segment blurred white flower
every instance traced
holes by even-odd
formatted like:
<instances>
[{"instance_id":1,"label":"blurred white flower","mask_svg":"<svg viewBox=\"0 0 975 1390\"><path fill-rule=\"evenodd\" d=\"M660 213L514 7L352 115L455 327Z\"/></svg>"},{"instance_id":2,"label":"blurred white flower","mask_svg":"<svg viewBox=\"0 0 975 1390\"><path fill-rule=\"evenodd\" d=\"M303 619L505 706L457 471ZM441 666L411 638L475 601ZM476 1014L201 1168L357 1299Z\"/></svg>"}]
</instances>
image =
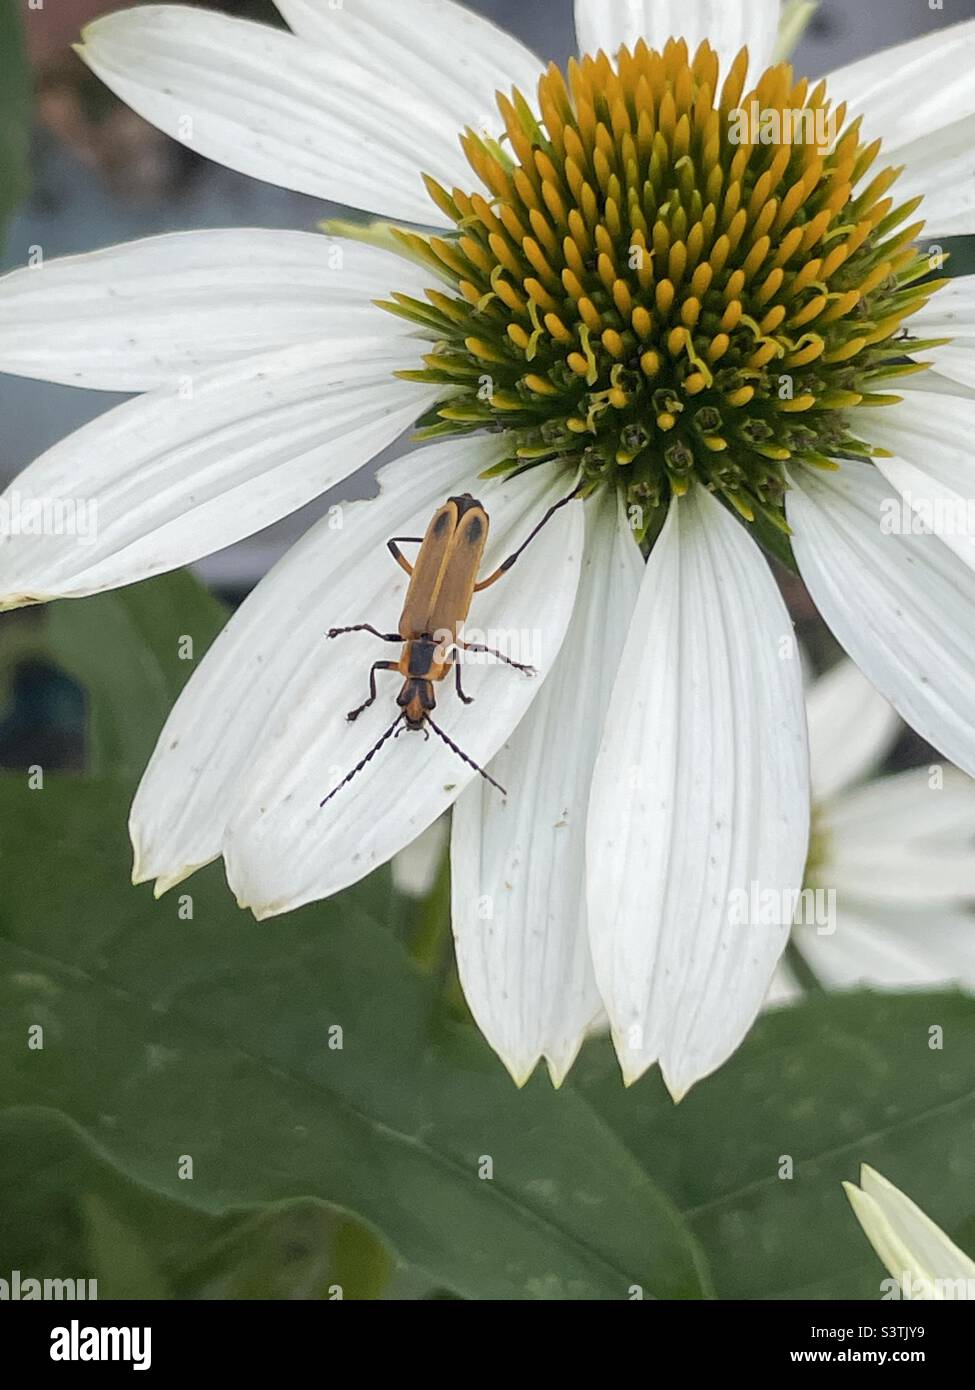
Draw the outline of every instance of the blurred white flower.
<instances>
[{"instance_id":1,"label":"blurred white flower","mask_svg":"<svg viewBox=\"0 0 975 1390\"><path fill-rule=\"evenodd\" d=\"M871 779L902 729L896 714L850 662L843 661L812 685L808 697L814 811L812 853L806 881L811 888L835 895L835 919L825 925L803 921L793 929L793 943L819 982L829 988L865 987L903 989L956 985L975 990L975 782L952 767L938 764ZM786 1003L802 994L795 976L785 961L778 971L769 1002Z\"/></svg>"},{"instance_id":2,"label":"blurred white flower","mask_svg":"<svg viewBox=\"0 0 975 1390\"><path fill-rule=\"evenodd\" d=\"M381 496L313 529L239 610L174 709L131 811L136 876L164 891L221 854L237 899L263 919L341 890L404 848L456 801L452 837L453 915L460 975L476 1021L519 1082L544 1058L558 1083L604 1006L627 1082L658 1061L675 1097L722 1063L749 1029L783 949L807 853L809 796L805 719L790 619L759 545L792 546L806 585L840 641L907 719L957 763L975 772L975 579L970 541L883 526L891 502L965 499L975 417L975 281L959 280L938 297L914 215L922 199L930 237L975 230L973 23L945 29L832 74L827 94L776 65L778 0L575 0L580 60L564 74L452 0L277 0L292 34L191 7L144 5L90 25L80 55L140 115L200 153L260 179L437 230L386 237L399 250L290 232L234 231L163 237L15 273L0 283L0 368L97 389L145 392L51 449L13 484L18 502L97 501L97 537L7 533L0 544L0 607L93 593L189 563L260 529L344 480L419 419L436 443L383 471ZM475 711L444 701L445 728L510 791L505 802L439 744L405 737L321 813L319 799L379 736L381 703L350 730L343 713L360 700L370 643L325 644L322 630L350 622L395 623L404 583L383 550L388 536L416 533L447 494L476 490L491 514L495 563L581 478L586 495L553 521L504 584L479 597L473 623L540 635L539 681L474 671ZM728 115L751 107L837 116L835 142L735 142ZM729 920L730 896L757 887L781 904L760 922ZM915 388L910 353L938 367Z\"/></svg>"},{"instance_id":3,"label":"blurred white flower","mask_svg":"<svg viewBox=\"0 0 975 1390\"><path fill-rule=\"evenodd\" d=\"M412 843L395 855L391 865L394 888L407 896L420 899L425 897L433 890L449 839L449 827L446 818L441 818L419 835Z\"/></svg>"},{"instance_id":4,"label":"blurred white flower","mask_svg":"<svg viewBox=\"0 0 975 1390\"><path fill-rule=\"evenodd\" d=\"M872 1246L892 1277L888 1284L888 1295L917 1300L975 1300L975 1262L959 1249L931 1219L902 1192L869 1166L862 1165L859 1187L848 1182L843 1185L858 1220Z\"/></svg>"}]
</instances>

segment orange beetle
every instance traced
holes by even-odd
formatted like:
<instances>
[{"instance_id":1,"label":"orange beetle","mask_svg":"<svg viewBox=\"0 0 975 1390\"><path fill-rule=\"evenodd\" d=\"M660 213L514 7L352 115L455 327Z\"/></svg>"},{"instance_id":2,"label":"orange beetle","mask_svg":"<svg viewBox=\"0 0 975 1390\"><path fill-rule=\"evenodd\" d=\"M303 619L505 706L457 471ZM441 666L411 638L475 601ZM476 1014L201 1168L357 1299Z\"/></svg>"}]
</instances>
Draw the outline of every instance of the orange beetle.
<instances>
[{"instance_id":1,"label":"orange beetle","mask_svg":"<svg viewBox=\"0 0 975 1390\"><path fill-rule=\"evenodd\" d=\"M533 539L559 509L578 496L578 490L552 507L527 539L493 574L479 582L477 577L488 538L490 523L485 507L470 494L449 498L433 515L424 537L399 537L387 542L390 553L411 578L397 633L382 633L369 623L329 630L328 639L364 631L383 641L403 644L399 661L377 661L370 670L370 697L347 717L352 723L377 700L376 672L395 671L405 678L397 700L400 713L372 750L321 803L323 807L364 768L390 738L405 730L434 732L454 753L505 795L504 789L468 756L447 736L431 716L436 707L435 684L442 681L454 670L457 694L466 705L473 702L463 691L461 666L454 657L457 650L488 654L530 676L533 670L489 648L465 642L460 635L475 594L492 586L508 572ZM413 566L398 547L411 542L421 546Z\"/></svg>"}]
</instances>

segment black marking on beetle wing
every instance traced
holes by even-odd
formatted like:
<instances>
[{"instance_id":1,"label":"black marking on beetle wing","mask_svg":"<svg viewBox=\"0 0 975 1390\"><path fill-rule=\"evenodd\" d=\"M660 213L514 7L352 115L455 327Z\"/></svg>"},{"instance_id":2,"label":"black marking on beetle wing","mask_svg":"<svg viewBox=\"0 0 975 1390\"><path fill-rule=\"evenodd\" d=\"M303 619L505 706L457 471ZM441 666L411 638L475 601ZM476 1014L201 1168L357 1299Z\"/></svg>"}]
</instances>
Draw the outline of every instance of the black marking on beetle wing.
<instances>
[{"instance_id":1,"label":"black marking on beetle wing","mask_svg":"<svg viewBox=\"0 0 975 1390\"><path fill-rule=\"evenodd\" d=\"M447 500L454 504L457 509L458 517L459 522L468 511L477 508L484 511L482 504L469 493L453 497Z\"/></svg>"}]
</instances>

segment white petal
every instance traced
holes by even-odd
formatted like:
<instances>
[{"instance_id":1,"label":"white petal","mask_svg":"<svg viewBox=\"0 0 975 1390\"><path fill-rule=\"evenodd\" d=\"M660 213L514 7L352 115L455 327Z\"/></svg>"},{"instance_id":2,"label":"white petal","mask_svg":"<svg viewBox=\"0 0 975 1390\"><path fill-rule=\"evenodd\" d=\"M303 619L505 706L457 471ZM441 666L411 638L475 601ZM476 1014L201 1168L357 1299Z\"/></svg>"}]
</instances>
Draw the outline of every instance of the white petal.
<instances>
[{"instance_id":1,"label":"white petal","mask_svg":"<svg viewBox=\"0 0 975 1390\"><path fill-rule=\"evenodd\" d=\"M448 183L471 176L450 120L434 89L421 96L376 79L358 64L326 53L292 34L208 11L176 5L144 5L100 18L84 29L81 57L106 85L142 117L192 149L235 170L282 187L404 220L441 225L447 221L428 196L420 176L423 170Z\"/></svg>"},{"instance_id":2,"label":"white petal","mask_svg":"<svg viewBox=\"0 0 975 1390\"><path fill-rule=\"evenodd\" d=\"M975 167L971 155L975 129L975 87L970 78L975 55L975 20L936 30L920 38L874 53L868 58L833 72L828 76L829 94L836 101L847 100L850 120L863 115L866 138L883 137L886 163L907 165L904 174L894 187L898 203L923 193L926 197L919 214L927 219L926 235L957 235L975 228Z\"/></svg>"},{"instance_id":3,"label":"white petal","mask_svg":"<svg viewBox=\"0 0 975 1390\"><path fill-rule=\"evenodd\" d=\"M879 780L844 795L828 808L823 825L828 858L818 876L835 889L843 902L929 907L975 900L975 782L953 769L920 767Z\"/></svg>"},{"instance_id":4,"label":"white petal","mask_svg":"<svg viewBox=\"0 0 975 1390\"><path fill-rule=\"evenodd\" d=\"M434 888L447 849L449 838L448 817L438 820L393 858L391 865L393 883L396 890L404 895L418 899L425 898Z\"/></svg>"},{"instance_id":5,"label":"white petal","mask_svg":"<svg viewBox=\"0 0 975 1390\"><path fill-rule=\"evenodd\" d=\"M975 1294L975 1263L907 1196L869 1166L861 1167L861 1188L844 1182L844 1188L866 1236L890 1274L897 1280L919 1281L921 1288L905 1291L905 1296L929 1300L971 1299Z\"/></svg>"},{"instance_id":6,"label":"white petal","mask_svg":"<svg viewBox=\"0 0 975 1390\"><path fill-rule=\"evenodd\" d=\"M923 357L933 360L938 370L968 387L975 388L975 275L956 277L936 293L910 320L911 331L923 339L951 337L952 343L924 351ZM918 387L923 390L929 373L922 373L917 376ZM899 385L891 389L899 390Z\"/></svg>"},{"instance_id":7,"label":"white petal","mask_svg":"<svg viewBox=\"0 0 975 1390\"><path fill-rule=\"evenodd\" d=\"M55 597L77 597L136 581L193 561L245 537L299 508L356 470L397 437L435 397L431 389L393 378L393 371L414 362L415 345L398 336L342 337L214 368L191 379L192 395L182 400L180 388L163 388L120 405L59 443L21 474L4 494L5 510L24 525L43 525L46 534L7 534L0 537L0 610Z\"/></svg>"},{"instance_id":8,"label":"white petal","mask_svg":"<svg viewBox=\"0 0 975 1390\"><path fill-rule=\"evenodd\" d=\"M897 715L852 662L842 661L815 682L807 695L812 788L815 801L825 800L862 777L880 762L893 745L900 727Z\"/></svg>"},{"instance_id":9,"label":"white petal","mask_svg":"<svg viewBox=\"0 0 975 1390\"><path fill-rule=\"evenodd\" d=\"M189 232L153 237L12 272L0 280L0 371L88 388L122 392L142 392L224 362L346 332L367 332L376 323L372 300L398 290L418 296L431 279L430 273L394 254L368 245L304 232L251 229Z\"/></svg>"},{"instance_id":10,"label":"white petal","mask_svg":"<svg viewBox=\"0 0 975 1390\"><path fill-rule=\"evenodd\" d=\"M784 958L777 966L767 993L763 1008L767 1010L788 1007L803 1000L804 993L787 962Z\"/></svg>"},{"instance_id":11,"label":"white petal","mask_svg":"<svg viewBox=\"0 0 975 1390\"><path fill-rule=\"evenodd\" d=\"M917 515L918 521L934 533L971 568L975 568L975 504L971 463L971 448L975 430L975 401L959 396L949 397L919 390L906 393L900 403L880 410L870 410L869 441L889 451L894 457L876 459L877 467Z\"/></svg>"},{"instance_id":12,"label":"white petal","mask_svg":"<svg viewBox=\"0 0 975 1390\"><path fill-rule=\"evenodd\" d=\"M971 81L971 66L975 59L975 21L935 29L927 34L892 47L881 48L867 58L833 71L827 78L830 98L848 103L849 119L864 114L864 130L870 140L882 135L886 152L890 155L920 137L951 124L964 115L975 115L975 96Z\"/></svg>"},{"instance_id":13,"label":"white petal","mask_svg":"<svg viewBox=\"0 0 975 1390\"><path fill-rule=\"evenodd\" d=\"M796 944L819 981L829 988L869 988L899 990L930 990L957 987L975 991L975 915L943 908L898 910L873 903L846 907L838 892L835 934L821 934L810 924L794 928Z\"/></svg>"},{"instance_id":14,"label":"white petal","mask_svg":"<svg viewBox=\"0 0 975 1390\"><path fill-rule=\"evenodd\" d=\"M767 565L746 531L711 495L697 488L673 506L651 556L611 703L594 779L589 819L589 912L594 964L625 1078L631 1082L659 1057L665 1081L676 1098L723 1062L736 1048L760 1008L788 934L793 894L801 883L807 850L809 810L808 758L800 665L793 657L792 624ZM765 914L752 913L753 900Z\"/></svg>"},{"instance_id":15,"label":"white petal","mask_svg":"<svg viewBox=\"0 0 975 1390\"><path fill-rule=\"evenodd\" d=\"M324 0L274 0L293 32L321 46L329 57L339 57L360 68L383 86L391 85L426 103L434 93L444 124L455 134L468 127L497 134L499 123L495 94L516 85L531 102L545 65L519 41L478 14L451 0L345 0L339 7Z\"/></svg>"},{"instance_id":16,"label":"white petal","mask_svg":"<svg viewBox=\"0 0 975 1390\"><path fill-rule=\"evenodd\" d=\"M182 693L167 722L135 798L130 824L135 853L135 882L157 879L161 892L219 855L237 784L251 766L274 712L283 706L309 661L337 653L323 637L332 623L333 593L371 584L378 564L383 582L397 577L384 545L390 537L401 534L413 514L429 516L443 498L463 488L500 457L496 442L449 441L426 447L388 465L379 473L380 496L342 507L340 530L331 516L320 521L284 557L237 610ZM318 767L322 782L341 773L324 762ZM359 686L369 664L368 653L360 649Z\"/></svg>"},{"instance_id":17,"label":"white petal","mask_svg":"<svg viewBox=\"0 0 975 1390\"><path fill-rule=\"evenodd\" d=\"M452 842L453 921L461 983L477 1023L519 1084L526 1082L542 1055L548 1057L555 1084L561 1084L602 1005L591 965L585 909L585 825L591 779L606 707L645 566L617 497L609 493L589 507L587 544L575 613L558 661L531 709L491 765L490 771L509 791L505 801L480 782L472 782L454 807Z\"/></svg>"},{"instance_id":18,"label":"white petal","mask_svg":"<svg viewBox=\"0 0 975 1390\"><path fill-rule=\"evenodd\" d=\"M400 651L364 634L314 645L263 735L254 765L239 788L224 848L228 878L241 903L263 919L333 894L383 864L440 816L477 774L437 737L408 732L383 748L323 811L318 805L348 771L365 759L398 713L394 698L400 687L391 673L380 673L383 697L351 727L345 712L367 696L369 665ZM484 767L526 713L558 653L573 609L584 539L581 508L570 507L554 518L503 580L476 597L466 629L481 628L503 650L529 651L539 675L533 678L500 664L464 666L464 685L476 703L466 708L449 688L438 690L438 723L472 760ZM324 627L371 621L382 631L395 631L407 580L378 545L371 560L338 575L319 609ZM563 469L545 467L513 480L476 483L493 525L485 570L508 556L567 487ZM421 535L431 509L410 518L407 534Z\"/></svg>"},{"instance_id":19,"label":"white petal","mask_svg":"<svg viewBox=\"0 0 975 1390\"><path fill-rule=\"evenodd\" d=\"M975 140L975 118L969 116L947 127L937 130L894 152L888 163L899 162L905 166L904 172L893 187L892 193L898 205L919 196L925 200L914 216L926 219L922 235L924 247L933 250L940 238L962 236L975 232L975 168L972 151Z\"/></svg>"},{"instance_id":20,"label":"white petal","mask_svg":"<svg viewBox=\"0 0 975 1390\"><path fill-rule=\"evenodd\" d=\"M899 514L902 503L880 473L869 464L846 461L835 474L809 469L796 470L786 501L788 521L793 531L793 548L800 572L823 618L868 678L912 727L965 771L975 772L975 663L970 643L975 627L975 576L939 538L929 535L884 534L890 517Z\"/></svg>"},{"instance_id":21,"label":"white petal","mask_svg":"<svg viewBox=\"0 0 975 1390\"><path fill-rule=\"evenodd\" d=\"M939 843L958 847L975 840L975 781L953 768L936 765L913 769L880 779L846 793L830 807L829 822L846 843L862 846L878 841L911 844Z\"/></svg>"},{"instance_id":22,"label":"white petal","mask_svg":"<svg viewBox=\"0 0 975 1390\"><path fill-rule=\"evenodd\" d=\"M951 343L924 350L924 358L930 360L942 375L947 378L947 392L961 397L966 389L975 391L975 336L966 342L959 339ZM938 373L929 372L917 375L918 388L927 387L932 390L938 389L932 380ZM890 384L890 389L899 392L903 389L900 382Z\"/></svg>"},{"instance_id":23,"label":"white petal","mask_svg":"<svg viewBox=\"0 0 975 1390\"><path fill-rule=\"evenodd\" d=\"M975 400L975 388L970 388L958 379L960 373L955 365L945 364L943 372L935 369L942 366L941 355L951 350L945 347L924 350L924 360L932 362L932 367L922 372L889 379L885 389L895 394L919 392L951 396L957 398Z\"/></svg>"},{"instance_id":24,"label":"white petal","mask_svg":"<svg viewBox=\"0 0 975 1390\"><path fill-rule=\"evenodd\" d=\"M828 867L829 880L842 901L854 903L867 901L897 905L925 907L968 900L975 901L975 848L971 845L962 850L929 846L917 847L874 844L871 848L855 849L840 843L831 854Z\"/></svg>"},{"instance_id":25,"label":"white petal","mask_svg":"<svg viewBox=\"0 0 975 1390\"><path fill-rule=\"evenodd\" d=\"M575 15L578 46L582 54L595 54L600 48L612 57L621 45L631 48L642 38L654 49L661 50L669 38L686 38L691 55L705 38L719 54L722 77L740 49L747 44L751 62L750 70L754 77L772 62L780 18L780 0L575 0Z\"/></svg>"}]
</instances>

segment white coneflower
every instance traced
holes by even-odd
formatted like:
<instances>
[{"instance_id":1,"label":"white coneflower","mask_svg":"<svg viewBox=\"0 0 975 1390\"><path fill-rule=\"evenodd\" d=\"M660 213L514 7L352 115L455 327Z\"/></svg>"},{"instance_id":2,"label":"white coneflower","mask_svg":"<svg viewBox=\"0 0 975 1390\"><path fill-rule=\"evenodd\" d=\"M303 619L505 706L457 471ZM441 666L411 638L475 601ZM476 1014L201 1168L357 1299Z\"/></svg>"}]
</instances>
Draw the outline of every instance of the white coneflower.
<instances>
[{"instance_id":1,"label":"white coneflower","mask_svg":"<svg viewBox=\"0 0 975 1390\"><path fill-rule=\"evenodd\" d=\"M873 775L903 727L892 709L851 663L843 661L812 685L807 698L813 799L813 835L806 884L810 891L793 932L793 944L818 981L827 988L863 986L900 989L958 985L975 991L975 782L955 769L938 764L878 777ZM791 1001L799 991L787 964L782 966L775 983L773 1002Z\"/></svg>"},{"instance_id":2,"label":"white coneflower","mask_svg":"<svg viewBox=\"0 0 975 1390\"><path fill-rule=\"evenodd\" d=\"M862 1165L859 1187L849 1182L843 1185L860 1225L880 1259L892 1277L891 1294L896 1283L898 1297L917 1300L970 1300L975 1298L975 1262L959 1249L929 1217L901 1191L868 1165Z\"/></svg>"},{"instance_id":3,"label":"white coneflower","mask_svg":"<svg viewBox=\"0 0 975 1390\"><path fill-rule=\"evenodd\" d=\"M0 551L6 605L88 594L190 562L271 522L344 478L417 418L434 443L383 471L381 496L312 531L245 602L176 706L132 808L137 877L167 888L221 853L239 900L263 918L335 892L394 855L455 802L452 848L454 921L461 977L477 1022L519 1081L544 1057L559 1081L604 1005L627 1081L658 1061L675 1096L730 1055L758 1010L787 937L790 902L806 863L809 806L805 717L788 615L760 548L792 549L815 601L851 654L908 720L958 764L975 771L974 583L965 548L880 526L895 484L951 492L975 416L966 394L889 393L925 342L905 335L934 292L911 218L922 197L933 235L975 226L975 184L964 163L975 124L975 24L948 29L809 85L772 61L780 10L775 0L575 4L581 59L563 73L451 0L278 0L293 35L190 8L146 6L92 24L80 52L91 68L140 114L203 154L286 187L436 229L390 236L404 254L307 235L243 232L167 237L10 276L3 286L0 364L13 371L144 394L55 447L15 482L22 498L96 498L100 523L96 542L11 537ZM509 790L505 801L439 743L403 737L321 813L321 795L380 735L382 702L350 729L343 713L361 701L371 639L327 644L322 629L353 622L395 623L405 581L383 551L387 536L417 534L446 494L477 492L493 518L493 561L527 536L547 506L582 483L583 490L470 614L476 626L537 634L539 679L492 667L472 672L473 710L444 700L444 727ZM740 116L751 111L833 120L829 146L741 137ZM731 922L728 897L754 884L782 895L777 924ZM931 352L949 392L969 359ZM906 171L893 199L894 170L874 171L881 141ZM952 304L961 341L972 331L970 297Z\"/></svg>"}]
</instances>

